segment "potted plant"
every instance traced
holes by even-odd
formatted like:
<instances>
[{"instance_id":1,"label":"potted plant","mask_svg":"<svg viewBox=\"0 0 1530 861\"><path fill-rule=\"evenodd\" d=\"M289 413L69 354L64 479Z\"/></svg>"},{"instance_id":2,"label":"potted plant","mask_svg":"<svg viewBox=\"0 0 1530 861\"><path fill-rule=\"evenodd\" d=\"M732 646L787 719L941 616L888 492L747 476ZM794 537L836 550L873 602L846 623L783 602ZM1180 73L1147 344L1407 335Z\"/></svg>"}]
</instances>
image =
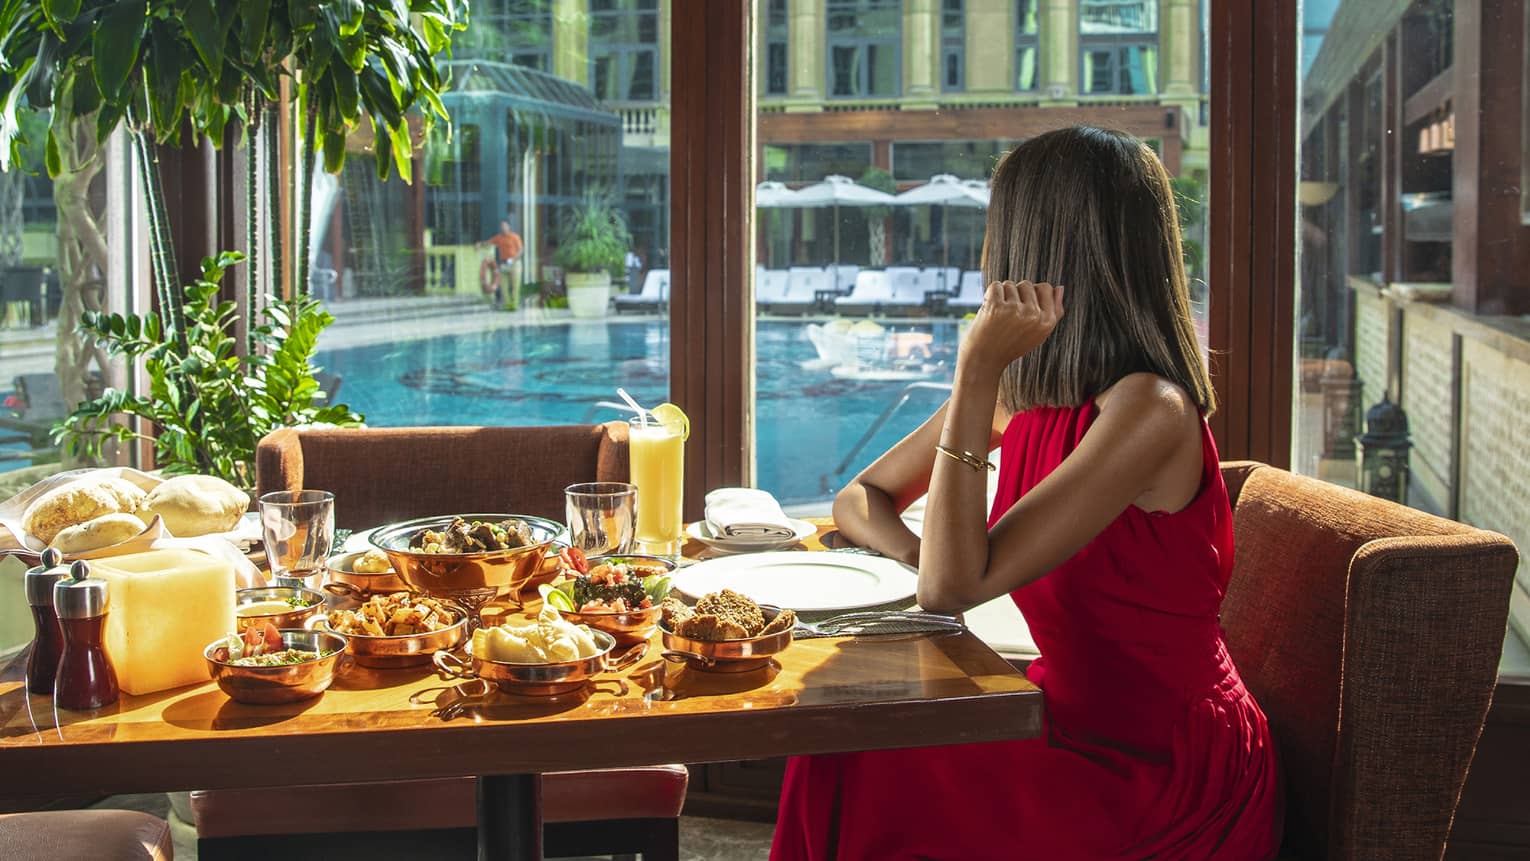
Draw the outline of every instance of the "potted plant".
<instances>
[{"instance_id":1,"label":"potted plant","mask_svg":"<svg viewBox=\"0 0 1530 861\"><path fill-rule=\"evenodd\" d=\"M162 316L152 311L144 316L85 312L80 329L110 354L142 360L150 385L144 395L109 388L99 397L81 404L54 429L54 437L69 454L79 451L94 458L106 440L153 439L157 461L170 474L191 472L217 476L243 488L253 488L255 449L261 437L282 427L318 424L357 426L362 419L343 404L326 404L314 376L319 369L311 364L319 335L334 319L309 295L287 300L270 297L261 312L265 322L250 327L250 336L262 349L240 355L234 328L237 304L218 300L219 286L227 269L245 259L241 253L226 253L203 261L201 278L183 288L184 350L178 347ZM113 419L122 415L135 416L154 428L152 436Z\"/></svg>"},{"instance_id":2,"label":"potted plant","mask_svg":"<svg viewBox=\"0 0 1530 861\"><path fill-rule=\"evenodd\" d=\"M611 296L612 279L622 277L631 240L624 215L614 206L606 195L592 191L564 219L562 239L555 256L555 263L564 269L569 307L574 316L587 318L603 316L607 310Z\"/></svg>"}]
</instances>

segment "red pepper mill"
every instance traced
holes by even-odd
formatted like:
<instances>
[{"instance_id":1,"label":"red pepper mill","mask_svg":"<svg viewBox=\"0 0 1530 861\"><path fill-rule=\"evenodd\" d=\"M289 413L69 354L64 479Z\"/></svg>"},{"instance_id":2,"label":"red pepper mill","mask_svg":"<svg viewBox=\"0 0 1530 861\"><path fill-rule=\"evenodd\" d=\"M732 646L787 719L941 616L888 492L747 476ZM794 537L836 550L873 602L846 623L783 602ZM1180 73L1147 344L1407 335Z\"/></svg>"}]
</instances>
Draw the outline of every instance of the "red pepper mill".
<instances>
[{"instance_id":1,"label":"red pepper mill","mask_svg":"<svg viewBox=\"0 0 1530 861\"><path fill-rule=\"evenodd\" d=\"M25 594L34 619L35 633L26 671L27 690L33 694L52 695L63 646L62 633L54 605L54 587L60 580L69 577L68 568L61 565L62 555L54 547L43 550L40 566L28 569L24 576Z\"/></svg>"},{"instance_id":2,"label":"red pepper mill","mask_svg":"<svg viewBox=\"0 0 1530 861\"><path fill-rule=\"evenodd\" d=\"M108 604L108 582L89 579L89 564L78 559L70 566L68 579L60 580L54 587L54 604L62 631L64 644L54 690L55 706L62 709L89 710L115 702L120 695L116 675L104 648L104 630Z\"/></svg>"}]
</instances>

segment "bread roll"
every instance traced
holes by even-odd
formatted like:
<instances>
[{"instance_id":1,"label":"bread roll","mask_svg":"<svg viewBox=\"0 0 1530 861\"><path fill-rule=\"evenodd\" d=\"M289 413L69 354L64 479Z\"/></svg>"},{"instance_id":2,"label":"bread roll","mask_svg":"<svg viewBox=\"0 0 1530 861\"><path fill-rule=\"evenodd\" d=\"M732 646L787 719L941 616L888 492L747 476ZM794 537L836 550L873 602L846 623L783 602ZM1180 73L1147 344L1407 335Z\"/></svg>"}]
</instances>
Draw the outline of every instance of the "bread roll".
<instances>
[{"instance_id":1,"label":"bread roll","mask_svg":"<svg viewBox=\"0 0 1530 861\"><path fill-rule=\"evenodd\" d=\"M59 533L66 528L82 524L108 514L140 512L145 499L144 491L129 481L113 476L92 477L88 476L68 483L45 493L30 505L23 514L22 523L24 530L46 544L51 544Z\"/></svg>"},{"instance_id":2,"label":"bread roll","mask_svg":"<svg viewBox=\"0 0 1530 861\"><path fill-rule=\"evenodd\" d=\"M146 529L146 525L137 515L126 513L117 513L102 516L78 525L62 529L49 545L66 554L82 553L118 544L135 537Z\"/></svg>"},{"instance_id":3,"label":"bread roll","mask_svg":"<svg viewBox=\"0 0 1530 861\"><path fill-rule=\"evenodd\" d=\"M184 538L231 531L248 508L249 495L227 482L213 476L183 475L168 479L149 493L144 505L147 514L160 516L172 536Z\"/></svg>"}]
</instances>

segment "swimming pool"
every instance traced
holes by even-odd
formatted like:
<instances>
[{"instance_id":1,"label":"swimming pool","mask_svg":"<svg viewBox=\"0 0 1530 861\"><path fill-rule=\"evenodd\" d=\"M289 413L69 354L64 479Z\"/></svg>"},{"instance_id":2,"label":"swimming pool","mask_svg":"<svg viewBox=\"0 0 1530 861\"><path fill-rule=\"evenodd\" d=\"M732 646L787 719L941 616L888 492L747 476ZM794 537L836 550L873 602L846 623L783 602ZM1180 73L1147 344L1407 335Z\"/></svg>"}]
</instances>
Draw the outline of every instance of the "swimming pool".
<instances>
[{"instance_id":1,"label":"swimming pool","mask_svg":"<svg viewBox=\"0 0 1530 861\"><path fill-rule=\"evenodd\" d=\"M596 402L615 400L615 387L622 386L648 406L667 400L669 343L667 323L657 320L606 320L527 324L481 332L447 335L320 351L315 363L343 377L339 399L365 415L370 426L568 424L623 418L616 410L595 408ZM851 476L929 415L945 396L940 391L916 390L907 405L840 471L841 462L888 405L902 393L908 382L836 376L831 368L805 369L801 365L818 357L801 321L760 320L756 328L756 456L758 484L788 505L825 501ZM885 324L888 331L931 334L928 381L950 382L957 335L954 321ZM694 417L702 412L698 405L681 403Z\"/></svg>"}]
</instances>

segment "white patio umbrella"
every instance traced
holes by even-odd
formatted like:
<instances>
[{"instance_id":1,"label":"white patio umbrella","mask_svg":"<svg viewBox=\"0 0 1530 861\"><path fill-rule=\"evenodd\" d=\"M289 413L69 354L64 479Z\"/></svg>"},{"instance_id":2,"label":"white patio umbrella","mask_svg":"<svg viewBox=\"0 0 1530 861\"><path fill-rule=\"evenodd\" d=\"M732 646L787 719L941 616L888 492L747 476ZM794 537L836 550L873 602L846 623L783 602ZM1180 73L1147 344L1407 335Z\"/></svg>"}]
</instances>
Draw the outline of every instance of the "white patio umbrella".
<instances>
[{"instance_id":1,"label":"white patio umbrella","mask_svg":"<svg viewBox=\"0 0 1530 861\"><path fill-rule=\"evenodd\" d=\"M897 195L897 203L904 205L938 205L944 207L970 208L977 209L986 208L988 200L986 184L973 180L962 180L952 174L940 174L932 177L927 183ZM943 228L942 267L948 266L949 248L949 229L943 218Z\"/></svg>"},{"instance_id":2,"label":"white patio umbrella","mask_svg":"<svg viewBox=\"0 0 1530 861\"><path fill-rule=\"evenodd\" d=\"M756 190L756 208L783 208L796 206L795 200L798 193L780 182L774 181L765 181L758 184ZM773 249L769 241L764 243L766 247L766 261L769 266L773 261Z\"/></svg>"},{"instance_id":3,"label":"white patio umbrella","mask_svg":"<svg viewBox=\"0 0 1530 861\"><path fill-rule=\"evenodd\" d=\"M756 208L776 208L796 206L797 193L780 182L772 181L765 181L758 184L756 191Z\"/></svg>"},{"instance_id":4,"label":"white patio umbrella","mask_svg":"<svg viewBox=\"0 0 1530 861\"><path fill-rule=\"evenodd\" d=\"M893 195L858 184L849 178L841 175L830 175L820 182L797 190L789 205L806 208L833 208L834 236L834 264L838 266L840 255L838 210L840 206L865 207L887 205L897 205L898 201Z\"/></svg>"}]
</instances>

